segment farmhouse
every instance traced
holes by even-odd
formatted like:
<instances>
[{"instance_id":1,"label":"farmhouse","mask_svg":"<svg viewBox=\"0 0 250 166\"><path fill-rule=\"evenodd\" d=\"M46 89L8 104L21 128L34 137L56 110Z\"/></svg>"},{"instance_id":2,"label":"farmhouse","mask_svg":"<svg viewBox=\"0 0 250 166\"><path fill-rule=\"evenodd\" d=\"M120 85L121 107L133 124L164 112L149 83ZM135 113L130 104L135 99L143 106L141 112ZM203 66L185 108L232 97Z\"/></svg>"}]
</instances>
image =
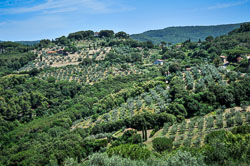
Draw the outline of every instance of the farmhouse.
<instances>
[{"instance_id":1,"label":"farmhouse","mask_svg":"<svg viewBox=\"0 0 250 166\"><path fill-rule=\"evenodd\" d=\"M182 46L182 44L178 44L177 43L176 48L181 48Z\"/></svg>"},{"instance_id":2,"label":"farmhouse","mask_svg":"<svg viewBox=\"0 0 250 166\"><path fill-rule=\"evenodd\" d=\"M159 59L153 62L155 63L153 64L158 65L163 65L164 61Z\"/></svg>"},{"instance_id":3,"label":"farmhouse","mask_svg":"<svg viewBox=\"0 0 250 166\"><path fill-rule=\"evenodd\" d=\"M47 54L56 54L58 52L54 51L48 51Z\"/></svg>"},{"instance_id":4,"label":"farmhouse","mask_svg":"<svg viewBox=\"0 0 250 166\"><path fill-rule=\"evenodd\" d=\"M95 32L94 35L96 37L100 36L99 35L99 32Z\"/></svg>"},{"instance_id":5,"label":"farmhouse","mask_svg":"<svg viewBox=\"0 0 250 166\"><path fill-rule=\"evenodd\" d=\"M225 56L220 56L221 59L223 63L223 66L226 66L230 63L227 61L227 57Z\"/></svg>"},{"instance_id":6,"label":"farmhouse","mask_svg":"<svg viewBox=\"0 0 250 166\"><path fill-rule=\"evenodd\" d=\"M243 58L242 57L238 57L237 59L237 63L240 63Z\"/></svg>"}]
</instances>

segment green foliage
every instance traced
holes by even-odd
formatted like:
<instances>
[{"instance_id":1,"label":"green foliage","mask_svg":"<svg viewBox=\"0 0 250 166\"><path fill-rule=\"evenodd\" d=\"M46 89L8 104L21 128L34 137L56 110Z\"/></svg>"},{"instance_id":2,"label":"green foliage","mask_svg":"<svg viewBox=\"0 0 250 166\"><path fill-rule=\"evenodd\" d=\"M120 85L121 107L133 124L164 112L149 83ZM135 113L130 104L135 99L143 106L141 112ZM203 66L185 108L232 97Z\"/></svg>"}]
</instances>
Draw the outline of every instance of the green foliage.
<instances>
[{"instance_id":1,"label":"green foliage","mask_svg":"<svg viewBox=\"0 0 250 166\"><path fill-rule=\"evenodd\" d=\"M71 158L67 158L64 162L64 166L77 166L78 164L78 163L75 159Z\"/></svg>"},{"instance_id":2,"label":"green foliage","mask_svg":"<svg viewBox=\"0 0 250 166\"><path fill-rule=\"evenodd\" d=\"M129 38L129 35L126 33L122 31L121 32L117 32L115 35L116 38L126 38L124 39Z\"/></svg>"},{"instance_id":3,"label":"green foliage","mask_svg":"<svg viewBox=\"0 0 250 166\"><path fill-rule=\"evenodd\" d=\"M181 124L179 128L180 132L179 130L180 134L184 134L186 130L186 121L184 120Z\"/></svg>"},{"instance_id":4,"label":"green foliage","mask_svg":"<svg viewBox=\"0 0 250 166\"><path fill-rule=\"evenodd\" d=\"M161 153L161 152L166 151L166 150L171 151L171 150L173 146L173 141L171 139L164 137L160 137L156 138L152 141L154 150Z\"/></svg>"},{"instance_id":5,"label":"green foliage","mask_svg":"<svg viewBox=\"0 0 250 166\"><path fill-rule=\"evenodd\" d=\"M176 63L171 63L169 66L169 72L173 73L177 73L175 72L180 71L181 67L180 69L180 64Z\"/></svg>"},{"instance_id":6,"label":"green foliage","mask_svg":"<svg viewBox=\"0 0 250 166\"><path fill-rule=\"evenodd\" d=\"M223 115L220 115L215 118L217 118L216 121L216 126L219 128L223 128Z\"/></svg>"},{"instance_id":7,"label":"green foliage","mask_svg":"<svg viewBox=\"0 0 250 166\"><path fill-rule=\"evenodd\" d=\"M73 33L70 33L68 36L69 39L81 40L88 39L94 37L94 32L90 30L86 31L81 31Z\"/></svg>"},{"instance_id":8,"label":"green foliage","mask_svg":"<svg viewBox=\"0 0 250 166\"><path fill-rule=\"evenodd\" d=\"M91 109L96 102L109 94L113 91L118 92L129 87L139 80L143 82L144 79L152 79L147 76L146 78L142 76L122 77L106 80L96 84L83 87L75 83L64 82L50 83L37 79L21 77L12 77L2 80L0 87L1 98L6 93L9 97L25 90L26 96L30 96L31 102L28 100L24 100L20 103L29 103L36 112L39 115L35 117L29 122L21 125L15 121L11 122L11 121L4 119L0 115L1 123L1 143L0 141L1 147L6 151L1 151L0 154L1 162L5 165L17 165L18 162L24 165L27 163L35 165L47 165L49 162L62 164L64 160L68 157L81 159L94 152L98 151L107 145L107 140L96 141L94 140L84 140L84 138L88 136L89 130L87 129L75 129L74 131L70 131L71 124L79 119L87 117L96 113L89 110ZM50 105L49 109L41 110L39 105L44 99L43 95L45 95L45 99ZM23 99L24 95L12 97ZM17 115L12 110L10 116ZM51 114L45 114L47 110ZM17 106L16 102L13 106ZM34 142L31 144L28 142ZM159 121L163 124L164 122Z\"/></svg>"},{"instance_id":9,"label":"green foliage","mask_svg":"<svg viewBox=\"0 0 250 166\"><path fill-rule=\"evenodd\" d=\"M171 123L164 123L162 134L162 135L166 135L168 132L169 128L171 125Z\"/></svg>"},{"instance_id":10,"label":"green foliage","mask_svg":"<svg viewBox=\"0 0 250 166\"><path fill-rule=\"evenodd\" d=\"M5 75L14 71L15 70L17 70L25 65L30 61L35 59L36 57L36 55L30 52L29 52L33 47L13 42L1 42L0 45L0 76Z\"/></svg>"},{"instance_id":11,"label":"green foliage","mask_svg":"<svg viewBox=\"0 0 250 166\"><path fill-rule=\"evenodd\" d=\"M205 158L202 156L197 156L197 157L192 155L191 153L187 151L182 151L180 150L178 151L173 155L168 158L166 164L168 166L183 166L187 165L198 166L204 166L206 165L203 159Z\"/></svg>"},{"instance_id":12,"label":"green foliage","mask_svg":"<svg viewBox=\"0 0 250 166\"><path fill-rule=\"evenodd\" d=\"M138 130L142 130L144 125L145 125L145 121L147 122L146 124L148 129L151 129L155 127L153 126L163 126L164 123L170 122L171 124L176 121L176 119L174 115L164 113L158 114L148 113L144 113L142 114L133 116L132 118L127 118L113 122L103 123L95 125L91 130L92 134L96 134L100 132L111 132L116 131L120 129L125 126L128 128L133 128Z\"/></svg>"},{"instance_id":13,"label":"green foliage","mask_svg":"<svg viewBox=\"0 0 250 166\"><path fill-rule=\"evenodd\" d=\"M176 124L172 125L172 126L170 131L171 135L175 135L177 131L178 127L178 126L179 125Z\"/></svg>"},{"instance_id":14,"label":"green foliage","mask_svg":"<svg viewBox=\"0 0 250 166\"><path fill-rule=\"evenodd\" d=\"M125 158L129 158L133 160L137 159L138 160L143 160L148 159L151 153L148 149L144 148L139 145L133 144L125 144L123 145L122 145L108 149L107 152L107 153L110 157L114 155L118 155Z\"/></svg>"},{"instance_id":15,"label":"green foliage","mask_svg":"<svg viewBox=\"0 0 250 166\"><path fill-rule=\"evenodd\" d=\"M44 40L40 40L39 45L41 47L45 47L45 48L49 46L51 43L52 42L48 39L42 39Z\"/></svg>"},{"instance_id":16,"label":"green foliage","mask_svg":"<svg viewBox=\"0 0 250 166\"><path fill-rule=\"evenodd\" d=\"M212 132L206 136L204 142L208 143L212 140L216 139L223 140L226 136L227 132L223 130L219 130L221 131L216 131Z\"/></svg>"},{"instance_id":17,"label":"green foliage","mask_svg":"<svg viewBox=\"0 0 250 166\"><path fill-rule=\"evenodd\" d=\"M140 134L139 133L138 135L136 130L127 130L127 132L126 130L120 139L118 139L119 143L120 144L129 144L127 143L137 144L142 143L142 138ZM114 145L118 143L118 142L113 143L115 144L111 144Z\"/></svg>"},{"instance_id":18,"label":"green foliage","mask_svg":"<svg viewBox=\"0 0 250 166\"><path fill-rule=\"evenodd\" d=\"M54 41L42 40L39 45L32 47L9 42L0 44L0 58L2 75L16 71L30 70L21 74L15 73L0 78L0 165L106 165L148 165L152 166L175 165L202 165L203 155L207 164L214 165L232 165L236 163L240 165L248 165L247 155L249 154L249 138L248 127L235 128L230 132L209 133L205 140L205 145L200 148L201 138L196 138L197 130L193 130L196 124L199 128L199 132L203 131L204 120L202 116L219 108L226 108L245 105L249 104L250 84L249 75L240 73L239 71L247 71L248 65L246 56L250 51L248 26L241 26L242 32L234 33L220 37L208 37L206 41L197 43L187 40L176 47L162 41L161 46L156 46L151 42L138 42L128 38L128 34L121 32L115 34L111 31L102 31L99 38L94 36L93 31L81 31L58 38ZM145 142L147 138L147 130L153 129L151 136L160 129L164 125L162 134L166 135L171 124L170 137L167 141L162 138L153 140L153 146L155 150L161 152L165 150L171 151L172 146L178 149L182 145L196 147L175 153L175 151L168 156L157 153L152 153L142 146L142 137ZM249 123L250 115L244 110L245 119L241 113L232 110L225 115L228 127L238 126ZM49 57L44 54L34 61L44 61L38 64L42 71L36 68L37 63L29 62L28 66L18 69L34 58L30 50L34 48L38 53L44 52L45 49L59 52L51 62L46 62ZM48 68L49 64L60 63L62 59L71 62L74 60L67 55L75 52L80 55L75 60L82 63L78 66L68 66L60 68ZM206 128L213 130L214 124L219 128L223 127L223 114L217 112L215 116L207 118ZM232 62L227 69L220 67L220 55L224 55ZM142 136L133 130L128 130L121 137L113 134L126 128L133 128L143 132ZM155 59L166 59L164 66L151 65ZM183 121L186 117L192 118L190 123L172 124ZM111 156L103 154L90 155L97 152L106 152ZM242 61L236 64L237 57L243 57ZM98 52L88 56L93 49ZM179 134L187 134L175 136L179 128ZM195 116L200 116L201 119L196 120ZM207 130L198 135L201 137ZM83 160L87 162L78 163ZM185 129L190 130L185 133ZM111 143L111 148L107 148Z\"/></svg>"},{"instance_id":19,"label":"green foliage","mask_svg":"<svg viewBox=\"0 0 250 166\"><path fill-rule=\"evenodd\" d=\"M99 37L107 37L108 38L113 37L114 33L112 30L101 30L99 33Z\"/></svg>"},{"instance_id":20,"label":"green foliage","mask_svg":"<svg viewBox=\"0 0 250 166\"><path fill-rule=\"evenodd\" d=\"M201 132L203 130L204 124L204 118L200 118L199 120L198 118L198 128Z\"/></svg>"},{"instance_id":21,"label":"green foliage","mask_svg":"<svg viewBox=\"0 0 250 166\"><path fill-rule=\"evenodd\" d=\"M216 131L207 135L205 141L206 139L207 144L203 149L206 163L214 165L214 164L221 165L227 165L235 163L242 165L248 165L249 161L247 155L249 152L249 140L250 142L249 136L245 136L237 134L238 135L234 135L230 132L224 131Z\"/></svg>"},{"instance_id":22,"label":"green foliage","mask_svg":"<svg viewBox=\"0 0 250 166\"><path fill-rule=\"evenodd\" d=\"M250 126L249 125L246 125L242 126L235 127L232 129L232 133L235 134L249 134L250 132Z\"/></svg>"},{"instance_id":23,"label":"green foliage","mask_svg":"<svg viewBox=\"0 0 250 166\"><path fill-rule=\"evenodd\" d=\"M243 23L245 24L241 24L240 28L236 29L229 33L230 34L238 33L249 32L250 30L250 23Z\"/></svg>"},{"instance_id":24,"label":"green foliage","mask_svg":"<svg viewBox=\"0 0 250 166\"><path fill-rule=\"evenodd\" d=\"M147 164L142 161L133 160L125 158L123 158L119 156L115 156L109 157L107 154L103 153L96 153L90 156L90 160L83 163L83 166L116 166L128 166L126 165L133 166L139 166L137 165L143 166L147 166Z\"/></svg>"},{"instance_id":25,"label":"green foliage","mask_svg":"<svg viewBox=\"0 0 250 166\"><path fill-rule=\"evenodd\" d=\"M242 125L243 123L242 116L241 118L241 113L237 112L235 116L235 121L237 125Z\"/></svg>"},{"instance_id":26,"label":"green foliage","mask_svg":"<svg viewBox=\"0 0 250 166\"><path fill-rule=\"evenodd\" d=\"M154 136L156 132L160 130L159 126L156 126L152 131L150 134L150 137L153 137Z\"/></svg>"},{"instance_id":27,"label":"green foliage","mask_svg":"<svg viewBox=\"0 0 250 166\"><path fill-rule=\"evenodd\" d=\"M214 118L213 117L209 117L206 122L206 127L210 129L214 127Z\"/></svg>"},{"instance_id":28,"label":"green foliage","mask_svg":"<svg viewBox=\"0 0 250 166\"><path fill-rule=\"evenodd\" d=\"M176 27L171 27L160 30L158 30L148 31L141 34L131 35L131 38L141 41L148 41L148 40L152 41L156 44L160 44L161 41L164 41L168 43L174 43L174 44L186 41L186 40L190 39L193 41L199 41L199 39L203 40L208 36L220 36L226 34L236 28L240 27L240 24L232 24L230 25L209 26L196 26Z\"/></svg>"}]
</instances>

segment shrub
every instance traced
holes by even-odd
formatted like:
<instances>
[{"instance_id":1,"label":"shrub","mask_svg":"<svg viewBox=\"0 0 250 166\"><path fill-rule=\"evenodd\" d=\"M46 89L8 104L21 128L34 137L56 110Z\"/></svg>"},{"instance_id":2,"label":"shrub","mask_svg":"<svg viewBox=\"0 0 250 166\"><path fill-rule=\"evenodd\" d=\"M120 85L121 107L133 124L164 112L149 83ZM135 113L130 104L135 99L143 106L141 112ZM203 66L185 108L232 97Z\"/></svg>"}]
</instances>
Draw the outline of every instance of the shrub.
<instances>
[{"instance_id":1,"label":"shrub","mask_svg":"<svg viewBox=\"0 0 250 166\"><path fill-rule=\"evenodd\" d=\"M197 156L199 157L191 156L193 155L189 152L185 151L180 151L179 149L176 154L168 158L166 165L169 166L205 166L205 165L203 158L205 157L201 156Z\"/></svg>"},{"instance_id":2,"label":"shrub","mask_svg":"<svg viewBox=\"0 0 250 166\"><path fill-rule=\"evenodd\" d=\"M168 130L171 125L171 123L165 123L163 127L162 135L166 135L168 132Z\"/></svg>"},{"instance_id":3,"label":"shrub","mask_svg":"<svg viewBox=\"0 0 250 166\"><path fill-rule=\"evenodd\" d=\"M223 116L221 115L219 115L216 121L216 126L219 128L223 128Z\"/></svg>"},{"instance_id":4,"label":"shrub","mask_svg":"<svg viewBox=\"0 0 250 166\"><path fill-rule=\"evenodd\" d=\"M232 133L235 134L249 134L250 132L250 126L249 125L247 126L243 126L235 127L232 129Z\"/></svg>"},{"instance_id":5,"label":"shrub","mask_svg":"<svg viewBox=\"0 0 250 166\"><path fill-rule=\"evenodd\" d=\"M227 126L228 127L232 127L234 124L233 118L228 118L226 122Z\"/></svg>"},{"instance_id":6,"label":"shrub","mask_svg":"<svg viewBox=\"0 0 250 166\"><path fill-rule=\"evenodd\" d=\"M173 142L174 148L176 149L180 147L182 142L180 141L182 140L178 140L178 141Z\"/></svg>"},{"instance_id":7,"label":"shrub","mask_svg":"<svg viewBox=\"0 0 250 166\"><path fill-rule=\"evenodd\" d=\"M56 79L54 77L50 77L47 79L48 83L55 83Z\"/></svg>"},{"instance_id":8,"label":"shrub","mask_svg":"<svg viewBox=\"0 0 250 166\"><path fill-rule=\"evenodd\" d=\"M193 131L194 127L196 122L193 120L189 122L188 127L189 127L189 131Z\"/></svg>"},{"instance_id":9,"label":"shrub","mask_svg":"<svg viewBox=\"0 0 250 166\"><path fill-rule=\"evenodd\" d=\"M157 138L156 138L152 141L154 150L161 153L162 152L166 150L170 151L171 150L173 145L173 141L171 139L164 137L159 137Z\"/></svg>"},{"instance_id":10,"label":"shrub","mask_svg":"<svg viewBox=\"0 0 250 166\"><path fill-rule=\"evenodd\" d=\"M223 130L219 130L221 131L214 131L210 133L207 135L206 136L204 141L205 143L209 143L213 140L216 139L220 140L224 140L226 137L227 131Z\"/></svg>"},{"instance_id":11,"label":"shrub","mask_svg":"<svg viewBox=\"0 0 250 166\"><path fill-rule=\"evenodd\" d=\"M246 112L245 114L246 120L249 124L250 122L250 112Z\"/></svg>"},{"instance_id":12,"label":"shrub","mask_svg":"<svg viewBox=\"0 0 250 166\"><path fill-rule=\"evenodd\" d=\"M183 143L184 146L189 147L191 146L191 138L186 138Z\"/></svg>"},{"instance_id":13,"label":"shrub","mask_svg":"<svg viewBox=\"0 0 250 166\"><path fill-rule=\"evenodd\" d=\"M214 124L214 120L213 117L209 117L207 120L207 124L206 127L210 129L213 128Z\"/></svg>"},{"instance_id":14,"label":"shrub","mask_svg":"<svg viewBox=\"0 0 250 166\"><path fill-rule=\"evenodd\" d=\"M159 129L159 126L155 126L151 133L150 132L150 137L153 137L156 132L159 131L160 127Z\"/></svg>"},{"instance_id":15,"label":"shrub","mask_svg":"<svg viewBox=\"0 0 250 166\"><path fill-rule=\"evenodd\" d=\"M143 161L139 161L123 158L119 156L115 156L109 157L107 154L103 153L95 153L89 157L89 161L84 162L83 165L84 166L123 166L127 165L132 166L137 166L139 165L144 166L148 166Z\"/></svg>"},{"instance_id":16,"label":"shrub","mask_svg":"<svg viewBox=\"0 0 250 166\"><path fill-rule=\"evenodd\" d=\"M183 134L186 130L186 121L183 121L180 127L180 133Z\"/></svg>"},{"instance_id":17,"label":"shrub","mask_svg":"<svg viewBox=\"0 0 250 166\"><path fill-rule=\"evenodd\" d=\"M242 125L243 123L243 121L241 117L241 113L237 112L235 116L235 120L237 124L238 125Z\"/></svg>"},{"instance_id":18,"label":"shrub","mask_svg":"<svg viewBox=\"0 0 250 166\"><path fill-rule=\"evenodd\" d=\"M142 139L140 134L136 134L131 137L131 141L133 144L137 144L142 143Z\"/></svg>"},{"instance_id":19,"label":"shrub","mask_svg":"<svg viewBox=\"0 0 250 166\"><path fill-rule=\"evenodd\" d=\"M231 116L234 116L236 114L236 110L233 108L231 109L230 110Z\"/></svg>"},{"instance_id":20,"label":"shrub","mask_svg":"<svg viewBox=\"0 0 250 166\"><path fill-rule=\"evenodd\" d=\"M77 160L76 160L72 158L67 158L64 162L64 166L77 166L78 164Z\"/></svg>"},{"instance_id":21,"label":"shrub","mask_svg":"<svg viewBox=\"0 0 250 166\"><path fill-rule=\"evenodd\" d=\"M201 142L201 138L197 138L193 143L195 147L199 147Z\"/></svg>"},{"instance_id":22,"label":"shrub","mask_svg":"<svg viewBox=\"0 0 250 166\"><path fill-rule=\"evenodd\" d=\"M125 158L129 158L133 160L138 159L136 160L146 159L151 155L151 151L145 148L135 144L124 144L122 145L108 149L107 152L107 153L110 157L114 155L118 155Z\"/></svg>"},{"instance_id":23,"label":"shrub","mask_svg":"<svg viewBox=\"0 0 250 166\"><path fill-rule=\"evenodd\" d=\"M246 136L238 134L235 135L230 132L229 132L223 130L219 131L212 132L206 136L205 140L207 144L204 148L204 156L206 156L206 162L210 165L249 165L249 157L247 157L249 152L249 136L246 135ZM237 131L233 131L236 132L237 134Z\"/></svg>"},{"instance_id":24,"label":"shrub","mask_svg":"<svg viewBox=\"0 0 250 166\"><path fill-rule=\"evenodd\" d=\"M216 112L217 117L218 116L223 114L224 110L222 109L218 109Z\"/></svg>"},{"instance_id":25,"label":"shrub","mask_svg":"<svg viewBox=\"0 0 250 166\"><path fill-rule=\"evenodd\" d=\"M176 134L177 130L177 126L178 128L177 124L174 124L171 129L170 132L172 135Z\"/></svg>"},{"instance_id":26,"label":"shrub","mask_svg":"<svg viewBox=\"0 0 250 166\"><path fill-rule=\"evenodd\" d=\"M202 118L201 117L198 121L198 128L201 132L204 126L204 119Z\"/></svg>"}]
</instances>

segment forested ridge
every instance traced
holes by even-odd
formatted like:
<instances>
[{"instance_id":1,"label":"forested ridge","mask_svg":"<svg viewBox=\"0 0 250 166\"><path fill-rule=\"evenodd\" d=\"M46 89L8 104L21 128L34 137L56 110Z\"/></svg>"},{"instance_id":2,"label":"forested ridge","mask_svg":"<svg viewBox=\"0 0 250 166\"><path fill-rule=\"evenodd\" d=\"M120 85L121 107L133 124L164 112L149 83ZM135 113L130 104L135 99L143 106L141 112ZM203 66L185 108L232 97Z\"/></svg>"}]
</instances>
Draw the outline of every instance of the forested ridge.
<instances>
[{"instance_id":1,"label":"forested ridge","mask_svg":"<svg viewBox=\"0 0 250 166\"><path fill-rule=\"evenodd\" d=\"M124 165L138 166L193 165L249 165L250 139L249 131L250 115L249 103L250 93L250 79L249 75L250 61L250 24L245 23L228 34L216 37L207 36L204 41L197 41L187 40L177 45L171 44L161 41L159 45L154 45L151 41L141 42L131 39L127 33L123 32L115 33L111 30L103 30L96 34L91 30L77 32L51 40L45 39L36 44L31 46L13 42L0 42L0 49L0 143L0 165L91 165L95 166Z\"/></svg>"},{"instance_id":2,"label":"forested ridge","mask_svg":"<svg viewBox=\"0 0 250 166\"><path fill-rule=\"evenodd\" d=\"M158 30L152 30L144 32L140 34L135 34L131 35L132 38L136 40L143 41L151 41L156 44L158 44L162 41L166 41L165 42L174 44L183 42L189 39L197 42L200 40L206 40L204 39L208 36L218 37L217 36L225 35L235 29L240 27L240 24L230 24L226 25L221 25L201 26L196 26L170 27Z\"/></svg>"}]
</instances>

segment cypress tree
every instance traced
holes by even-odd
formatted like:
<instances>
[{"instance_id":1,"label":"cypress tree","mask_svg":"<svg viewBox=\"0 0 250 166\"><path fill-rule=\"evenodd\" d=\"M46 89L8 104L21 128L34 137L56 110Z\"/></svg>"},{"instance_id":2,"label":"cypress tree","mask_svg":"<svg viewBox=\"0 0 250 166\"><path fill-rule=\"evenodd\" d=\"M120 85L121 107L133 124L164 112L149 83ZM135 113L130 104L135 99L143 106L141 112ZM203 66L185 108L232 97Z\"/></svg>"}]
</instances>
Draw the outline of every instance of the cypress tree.
<instances>
[{"instance_id":1,"label":"cypress tree","mask_svg":"<svg viewBox=\"0 0 250 166\"><path fill-rule=\"evenodd\" d=\"M144 129L145 131L145 135L144 133L145 137L145 141L147 141L147 126L145 122L144 126L145 125Z\"/></svg>"},{"instance_id":2,"label":"cypress tree","mask_svg":"<svg viewBox=\"0 0 250 166\"><path fill-rule=\"evenodd\" d=\"M144 142L145 138L144 127L144 126L142 126L142 138Z\"/></svg>"}]
</instances>

